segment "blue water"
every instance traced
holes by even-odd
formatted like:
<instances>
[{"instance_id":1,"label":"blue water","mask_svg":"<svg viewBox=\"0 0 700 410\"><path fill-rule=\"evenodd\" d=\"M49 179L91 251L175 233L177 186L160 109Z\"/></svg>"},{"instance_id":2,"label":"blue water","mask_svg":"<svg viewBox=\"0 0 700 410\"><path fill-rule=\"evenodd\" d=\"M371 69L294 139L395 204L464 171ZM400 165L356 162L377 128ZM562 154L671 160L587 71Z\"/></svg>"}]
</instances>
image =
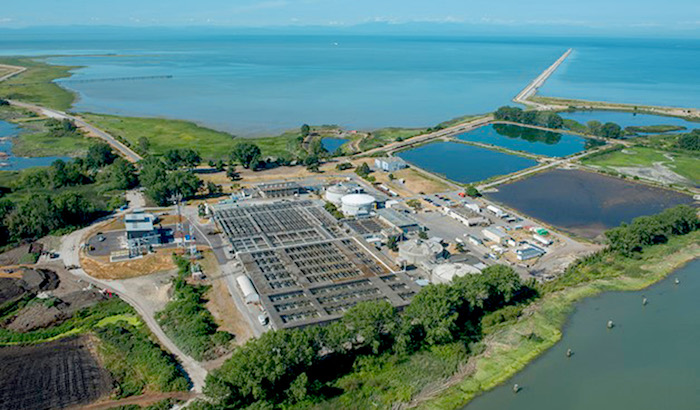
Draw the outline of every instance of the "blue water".
<instances>
[{"instance_id":1,"label":"blue water","mask_svg":"<svg viewBox=\"0 0 700 410\"><path fill-rule=\"evenodd\" d=\"M21 131L21 129L13 124L4 121L0 121L0 138L7 138L0 141L0 152L4 152L10 154L10 157L6 158L0 158L0 171L6 171L19 170L32 167L41 166L48 166L54 161L58 159L66 160L71 159L66 157L34 157L30 158L20 157L15 157L11 155L12 147L12 138L16 137Z\"/></svg>"},{"instance_id":2,"label":"blue water","mask_svg":"<svg viewBox=\"0 0 700 410\"><path fill-rule=\"evenodd\" d=\"M579 136L563 133L557 133L512 125L497 124L480 127L471 131L457 136L460 140L490 144L518 151L522 151L534 154L555 157L564 157L585 150L587 145L587 139Z\"/></svg>"},{"instance_id":3,"label":"blue water","mask_svg":"<svg viewBox=\"0 0 700 410\"><path fill-rule=\"evenodd\" d=\"M327 138L322 138L321 142L323 147L330 153L333 153L344 144L348 142L348 141L349 140L345 139L326 137Z\"/></svg>"},{"instance_id":4,"label":"blue water","mask_svg":"<svg viewBox=\"0 0 700 410\"><path fill-rule=\"evenodd\" d=\"M531 167L538 163L534 160L456 142L435 142L397 154L408 162L426 170L443 175L447 178L462 183L471 183L487 179L494 176L507 174Z\"/></svg>"},{"instance_id":5,"label":"blue water","mask_svg":"<svg viewBox=\"0 0 700 410\"><path fill-rule=\"evenodd\" d=\"M613 40L600 39L586 41L584 46L573 45L574 51L569 57L550 78L540 90L541 95L596 100L612 101L624 103L689 107L697 107L700 97L700 40L647 39L639 40Z\"/></svg>"},{"instance_id":6,"label":"blue water","mask_svg":"<svg viewBox=\"0 0 700 410\"><path fill-rule=\"evenodd\" d=\"M572 56L543 88L543 94L653 104L696 105L700 98L700 40L649 40L519 37L486 38L482 37L308 35L242 35L155 29L146 37L138 32L96 36L91 34L31 35L20 32L0 36L0 54L60 54L68 56L49 59L56 63L85 66L75 70L75 79L160 75L174 75L172 79L84 83L61 81L64 86L76 91L80 97L74 110L141 116L153 116L186 119L242 136L271 135L304 124L337 124L348 128L369 129L389 126L426 127L460 115L487 112L511 102L511 98L570 47L576 49Z\"/></svg>"},{"instance_id":7,"label":"blue water","mask_svg":"<svg viewBox=\"0 0 700 410\"><path fill-rule=\"evenodd\" d=\"M574 120L584 125L589 121L595 120L602 123L613 122L623 127L634 126L667 125L685 126L688 130L700 128L700 123L687 121L681 118L651 115L647 114L636 114L628 112L608 111L577 111L575 112L564 112L559 114L564 118Z\"/></svg>"},{"instance_id":8,"label":"blue water","mask_svg":"<svg viewBox=\"0 0 700 410\"><path fill-rule=\"evenodd\" d=\"M697 296L700 291L700 260L696 259L661 282L641 291L608 293L580 302L568 323L561 341L538 359L501 386L473 400L464 410L618 410L623 409L646 410L697 410L700 403L700 350L698 346L700 331ZM513 394L512 387L516 383L524 388L517 394ZM606 329L607 320L613 320L616 325L613 329ZM570 347L574 353L572 357L566 358L566 351ZM648 298L648 305L642 306L642 297ZM680 281L679 286L673 283L677 277Z\"/></svg>"}]
</instances>

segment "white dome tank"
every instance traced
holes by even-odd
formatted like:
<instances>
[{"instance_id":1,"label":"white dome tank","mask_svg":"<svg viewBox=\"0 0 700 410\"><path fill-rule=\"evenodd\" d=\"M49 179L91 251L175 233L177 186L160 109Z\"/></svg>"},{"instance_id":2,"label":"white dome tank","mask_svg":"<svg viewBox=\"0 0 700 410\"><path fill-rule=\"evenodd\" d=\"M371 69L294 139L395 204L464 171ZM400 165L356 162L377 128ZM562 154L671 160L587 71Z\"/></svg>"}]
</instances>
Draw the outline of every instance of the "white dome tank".
<instances>
[{"instance_id":1,"label":"white dome tank","mask_svg":"<svg viewBox=\"0 0 700 410\"><path fill-rule=\"evenodd\" d=\"M350 194L344 196L341 198L342 206L342 211L345 215L352 216L368 214L373 208L376 200L373 196L366 194Z\"/></svg>"}]
</instances>

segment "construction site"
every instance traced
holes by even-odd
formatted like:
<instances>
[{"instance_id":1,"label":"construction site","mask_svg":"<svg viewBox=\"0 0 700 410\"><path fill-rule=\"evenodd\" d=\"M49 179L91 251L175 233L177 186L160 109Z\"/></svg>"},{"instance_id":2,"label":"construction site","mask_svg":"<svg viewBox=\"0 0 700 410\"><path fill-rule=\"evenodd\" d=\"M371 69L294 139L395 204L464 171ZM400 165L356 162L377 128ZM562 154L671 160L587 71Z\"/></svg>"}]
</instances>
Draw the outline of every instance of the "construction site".
<instances>
[{"instance_id":1,"label":"construction site","mask_svg":"<svg viewBox=\"0 0 700 410\"><path fill-rule=\"evenodd\" d=\"M322 202L308 200L237 204L222 204L211 207L215 221L222 229L245 273L236 279L247 302L260 304L275 328L289 328L327 322L339 318L345 311L359 302L374 300L386 300L396 307L404 307L419 289L403 272L394 272L382 255L375 254L362 238L352 235L322 207Z\"/></svg>"}]
</instances>

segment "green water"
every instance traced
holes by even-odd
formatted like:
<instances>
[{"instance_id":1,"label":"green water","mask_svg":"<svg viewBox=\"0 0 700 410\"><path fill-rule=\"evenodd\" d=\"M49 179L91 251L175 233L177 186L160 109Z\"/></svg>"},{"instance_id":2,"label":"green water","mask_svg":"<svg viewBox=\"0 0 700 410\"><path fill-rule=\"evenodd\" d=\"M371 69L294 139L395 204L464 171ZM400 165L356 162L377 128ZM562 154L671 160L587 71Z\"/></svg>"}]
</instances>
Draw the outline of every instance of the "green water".
<instances>
[{"instance_id":1,"label":"green water","mask_svg":"<svg viewBox=\"0 0 700 410\"><path fill-rule=\"evenodd\" d=\"M565 329L563 339L539 359L501 386L479 397L467 406L465 410L621 410L625 409L644 410L688 410L700 408L700 308L698 301L700 290L700 260L696 259L660 283L638 292L614 292L587 299L578 305ZM516 395L511 390L515 382L524 388ZM610 330L605 327L608 320L613 320L617 326ZM567 359L565 352L571 347L575 354ZM649 304L642 305L642 296L648 297ZM674 284L675 277L681 281L679 285Z\"/></svg>"}]
</instances>

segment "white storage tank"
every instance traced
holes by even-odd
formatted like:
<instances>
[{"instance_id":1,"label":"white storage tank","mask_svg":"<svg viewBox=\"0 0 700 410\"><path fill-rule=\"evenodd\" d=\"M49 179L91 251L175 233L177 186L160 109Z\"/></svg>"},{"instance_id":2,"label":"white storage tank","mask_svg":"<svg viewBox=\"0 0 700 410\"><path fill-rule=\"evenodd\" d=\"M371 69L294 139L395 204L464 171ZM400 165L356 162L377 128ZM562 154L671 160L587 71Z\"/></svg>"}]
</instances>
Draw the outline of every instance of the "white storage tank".
<instances>
[{"instance_id":1,"label":"white storage tank","mask_svg":"<svg viewBox=\"0 0 700 410\"><path fill-rule=\"evenodd\" d=\"M342 197L350 193L351 191L350 187L343 184L337 184L328 187L325 191L324 197L326 201L330 202L336 205L340 205L341 203Z\"/></svg>"},{"instance_id":2,"label":"white storage tank","mask_svg":"<svg viewBox=\"0 0 700 410\"><path fill-rule=\"evenodd\" d=\"M432 279L433 283L450 283L455 277L459 277L471 274L479 274L482 272L474 266L462 263L449 263L445 264L440 264L435 267L432 272Z\"/></svg>"},{"instance_id":3,"label":"white storage tank","mask_svg":"<svg viewBox=\"0 0 700 410\"><path fill-rule=\"evenodd\" d=\"M255 303L259 302L259 295L256 290L252 282L248 276L244 275L241 275L236 278L236 280L243 294L246 303Z\"/></svg>"},{"instance_id":4,"label":"white storage tank","mask_svg":"<svg viewBox=\"0 0 700 410\"><path fill-rule=\"evenodd\" d=\"M376 200L373 196L366 194L351 194L341 197L342 206L341 210L345 215L350 216L365 215L370 213L374 206Z\"/></svg>"},{"instance_id":5,"label":"white storage tank","mask_svg":"<svg viewBox=\"0 0 700 410\"><path fill-rule=\"evenodd\" d=\"M419 239L411 239L413 240L404 241L399 243L398 248L399 248L397 262L400 264L405 264L417 266L435 262L444 254L444 247L438 242L432 241L430 240L426 241Z\"/></svg>"}]
</instances>

